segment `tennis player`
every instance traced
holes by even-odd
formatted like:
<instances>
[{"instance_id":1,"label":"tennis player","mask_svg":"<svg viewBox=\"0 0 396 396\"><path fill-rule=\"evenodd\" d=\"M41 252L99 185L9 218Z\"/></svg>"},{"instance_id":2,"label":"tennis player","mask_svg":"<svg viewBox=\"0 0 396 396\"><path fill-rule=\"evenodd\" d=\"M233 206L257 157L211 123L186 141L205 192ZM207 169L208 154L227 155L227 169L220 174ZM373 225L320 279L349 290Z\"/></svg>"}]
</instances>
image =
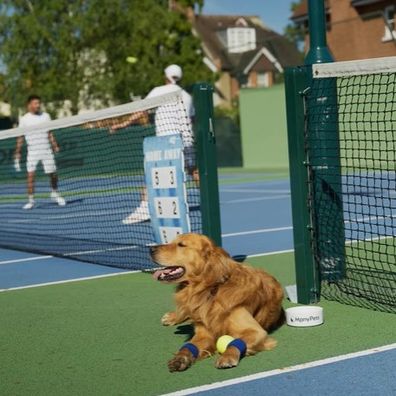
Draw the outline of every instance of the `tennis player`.
<instances>
[{"instance_id":1,"label":"tennis player","mask_svg":"<svg viewBox=\"0 0 396 396\"><path fill-rule=\"evenodd\" d=\"M63 197L58 193L58 179L56 171L56 166L54 157L54 153L59 152L59 147L52 132L48 131L33 131L29 132L29 127L35 126L47 122L51 120L49 114L41 110L41 98L36 95L30 95L27 101L27 108L28 112L20 119L19 127L26 128L26 132L24 136L18 136L15 153L15 160L18 165L21 157L21 150L25 139L27 146L27 179L28 201L22 208L28 210L33 208L35 204L34 198L35 176L37 166L41 161L45 173L50 176L51 194L51 199L56 202L59 206L64 206L66 203Z\"/></svg>"},{"instance_id":2,"label":"tennis player","mask_svg":"<svg viewBox=\"0 0 396 396\"><path fill-rule=\"evenodd\" d=\"M150 91L146 98L151 98L181 90L182 100L184 112L177 103L170 103L157 107L155 115L155 130L157 136L162 136L181 133L183 141L186 167L193 177L194 181L199 182L199 175L195 163L195 158L194 139L192 127L192 120L194 116L194 110L192 98L186 91L181 88L178 84L182 77L182 70L180 66L174 64L169 66L164 70L165 76L165 84L154 88ZM149 220L150 217L148 205L147 190L145 187L142 192L140 205L128 216L123 221L124 224L132 224ZM117 130L139 122L144 118L143 112L136 112L128 119L111 127L110 132L113 133Z\"/></svg>"}]
</instances>

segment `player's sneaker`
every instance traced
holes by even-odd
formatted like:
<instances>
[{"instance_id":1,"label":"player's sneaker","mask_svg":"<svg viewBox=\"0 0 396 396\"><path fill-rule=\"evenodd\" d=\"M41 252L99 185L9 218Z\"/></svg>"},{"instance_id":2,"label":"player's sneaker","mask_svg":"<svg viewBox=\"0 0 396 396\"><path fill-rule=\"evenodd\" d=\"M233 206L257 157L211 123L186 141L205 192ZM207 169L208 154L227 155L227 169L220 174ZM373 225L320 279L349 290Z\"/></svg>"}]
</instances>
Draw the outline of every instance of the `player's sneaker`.
<instances>
[{"instance_id":1,"label":"player's sneaker","mask_svg":"<svg viewBox=\"0 0 396 396\"><path fill-rule=\"evenodd\" d=\"M125 218L122 222L127 225L129 224L133 224L143 222L150 220L150 216L148 206L148 202L146 201L142 201L139 206L135 209L135 211Z\"/></svg>"},{"instance_id":2,"label":"player's sneaker","mask_svg":"<svg viewBox=\"0 0 396 396\"><path fill-rule=\"evenodd\" d=\"M34 200L29 200L23 207L24 210L29 210L33 208L35 203Z\"/></svg>"},{"instance_id":3,"label":"player's sneaker","mask_svg":"<svg viewBox=\"0 0 396 396\"><path fill-rule=\"evenodd\" d=\"M64 198L60 196L58 192L54 191L52 191L51 194L51 199L55 202L60 206L65 206L66 204L66 202Z\"/></svg>"}]
</instances>

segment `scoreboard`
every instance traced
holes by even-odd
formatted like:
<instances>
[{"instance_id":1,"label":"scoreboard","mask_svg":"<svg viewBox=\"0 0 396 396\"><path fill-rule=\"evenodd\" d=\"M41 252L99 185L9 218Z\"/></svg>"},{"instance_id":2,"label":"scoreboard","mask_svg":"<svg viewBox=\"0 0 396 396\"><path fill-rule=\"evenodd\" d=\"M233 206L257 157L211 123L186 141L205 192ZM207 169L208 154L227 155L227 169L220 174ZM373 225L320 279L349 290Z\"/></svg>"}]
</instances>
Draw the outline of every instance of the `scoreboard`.
<instances>
[{"instance_id":1,"label":"scoreboard","mask_svg":"<svg viewBox=\"0 0 396 396\"><path fill-rule=\"evenodd\" d=\"M186 176L184 164L183 144L181 136L177 133L172 135L148 137L144 139L144 159L145 179L147 188L149 209L151 219L151 223L156 243L161 244L165 244L172 241L178 235L190 232L189 210L187 202L186 181Z\"/></svg>"}]
</instances>

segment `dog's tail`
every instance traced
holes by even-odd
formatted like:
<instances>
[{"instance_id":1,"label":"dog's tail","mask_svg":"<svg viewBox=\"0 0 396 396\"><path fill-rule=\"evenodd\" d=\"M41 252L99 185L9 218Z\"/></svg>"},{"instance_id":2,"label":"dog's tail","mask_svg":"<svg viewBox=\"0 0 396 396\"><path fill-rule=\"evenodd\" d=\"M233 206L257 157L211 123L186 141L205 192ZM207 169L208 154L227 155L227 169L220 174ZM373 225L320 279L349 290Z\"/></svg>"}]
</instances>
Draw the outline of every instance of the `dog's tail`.
<instances>
[{"instance_id":1,"label":"dog's tail","mask_svg":"<svg viewBox=\"0 0 396 396\"><path fill-rule=\"evenodd\" d=\"M282 326L286 321L286 316L283 307L281 307L281 310L280 310L278 319L275 321L273 323L267 331L269 332L267 333L271 333L273 332Z\"/></svg>"}]
</instances>

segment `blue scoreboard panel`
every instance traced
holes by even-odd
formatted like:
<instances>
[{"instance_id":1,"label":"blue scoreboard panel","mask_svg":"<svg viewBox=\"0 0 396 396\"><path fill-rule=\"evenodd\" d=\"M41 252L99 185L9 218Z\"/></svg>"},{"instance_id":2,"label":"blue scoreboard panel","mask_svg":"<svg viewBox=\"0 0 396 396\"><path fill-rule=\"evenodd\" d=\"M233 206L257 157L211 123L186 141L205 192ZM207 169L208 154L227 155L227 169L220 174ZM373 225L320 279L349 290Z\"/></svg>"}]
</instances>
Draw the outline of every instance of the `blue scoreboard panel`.
<instances>
[{"instance_id":1,"label":"blue scoreboard panel","mask_svg":"<svg viewBox=\"0 0 396 396\"><path fill-rule=\"evenodd\" d=\"M180 134L173 134L175 135L147 137L144 141L144 159L145 177L147 189L149 209L151 218L151 223L154 234L155 240L157 244L165 244L172 241L177 235L190 232L190 225L187 200L186 187L186 177L184 164L183 143Z\"/></svg>"}]
</instances>

